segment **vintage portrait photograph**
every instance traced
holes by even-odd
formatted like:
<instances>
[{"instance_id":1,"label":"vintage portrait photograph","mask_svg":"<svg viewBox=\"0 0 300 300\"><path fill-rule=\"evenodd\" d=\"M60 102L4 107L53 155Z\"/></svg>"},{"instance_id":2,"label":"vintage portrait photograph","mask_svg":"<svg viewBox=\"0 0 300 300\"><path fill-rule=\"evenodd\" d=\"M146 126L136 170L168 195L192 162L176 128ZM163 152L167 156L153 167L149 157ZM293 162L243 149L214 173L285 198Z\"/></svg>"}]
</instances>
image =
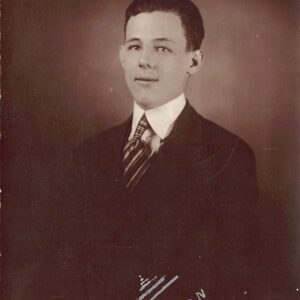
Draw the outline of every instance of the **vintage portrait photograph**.
<instances>
[{"instance_id":1,"label":"vintage portrait photograph","mask_svg":"<svg viewBox=\"0 0 300 300\"><path fill-rule=\"evenodd\" d=\"M296 0L109 0L4 0L1 4L1 288L0 299L7 300L230 300L236 299L275 300L300 299L300 91L299 25L300 3Z\"/></svg>"}]
</instances>

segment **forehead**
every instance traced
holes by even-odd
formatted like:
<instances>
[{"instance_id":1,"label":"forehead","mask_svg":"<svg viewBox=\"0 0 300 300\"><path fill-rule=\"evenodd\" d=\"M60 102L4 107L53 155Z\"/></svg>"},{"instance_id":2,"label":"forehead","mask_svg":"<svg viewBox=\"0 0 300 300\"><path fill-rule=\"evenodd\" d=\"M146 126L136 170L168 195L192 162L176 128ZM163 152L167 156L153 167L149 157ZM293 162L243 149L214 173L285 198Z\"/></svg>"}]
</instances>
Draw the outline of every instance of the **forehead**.
<instances>
[{"instance_id":1,"label":"forehead","mask_svg":"<svg viewBox=\"0 0 300 300\"><path fill-rule=\"evenodd\" d=\"M154 12L149 12L141 13L137 15L130 18L127 24L126 29L126 39L138 38L141 39L150 39L150 40L163 38L171 40L178 43L185 43L186 39L185 38L184 31L180 17L176 14L171 12L164 12L156 11Z\"/></svg>"}]
</instances>

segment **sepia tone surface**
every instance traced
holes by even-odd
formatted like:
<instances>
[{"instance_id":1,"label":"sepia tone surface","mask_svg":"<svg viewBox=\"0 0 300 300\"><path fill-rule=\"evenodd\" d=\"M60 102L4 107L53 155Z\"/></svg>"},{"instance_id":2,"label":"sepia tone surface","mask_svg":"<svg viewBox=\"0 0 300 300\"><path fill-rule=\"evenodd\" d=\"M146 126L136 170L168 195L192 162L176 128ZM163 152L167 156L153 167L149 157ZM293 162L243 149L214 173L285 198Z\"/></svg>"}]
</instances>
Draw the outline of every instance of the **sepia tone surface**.
<instances>
[{"instance_id":1,"label":"sepia tone surface","mask_svg":"<svg viewBox=\"0 0 300 300\"><path fill-rule=\"evenodd\" d=\"M87 1L83 2L65 1L4 1L2 16L3 28L2 113L4 145L3 200L3 220L4 251L3 278L7 299L20 299L30 277L42 260L47 247L48 225L51 221L53 186L60 174L60 168L74 146L87 137L103 129L121 122L130 114L132 103L118 59L118 51L123 39L123 13L129 1ZM297 200L300 194L299 139L299 88L296 83L299 72L299 61L297 43L299 7L295 1L277 1L269 0L245 2L217 0L213 4L209 1L195 1L202 11L206 33L203 45L204 63L200 72L191 79L187 96L191 103L202 115L235 133L251 145L256 155L260 197L259 211L264 240L265 262L270 274L262 294L274 296L284 293L280 288L296 293L297 284L296 277L299 272L300 230L299 218L300 206Z\"/></svg>"}]
</instances>

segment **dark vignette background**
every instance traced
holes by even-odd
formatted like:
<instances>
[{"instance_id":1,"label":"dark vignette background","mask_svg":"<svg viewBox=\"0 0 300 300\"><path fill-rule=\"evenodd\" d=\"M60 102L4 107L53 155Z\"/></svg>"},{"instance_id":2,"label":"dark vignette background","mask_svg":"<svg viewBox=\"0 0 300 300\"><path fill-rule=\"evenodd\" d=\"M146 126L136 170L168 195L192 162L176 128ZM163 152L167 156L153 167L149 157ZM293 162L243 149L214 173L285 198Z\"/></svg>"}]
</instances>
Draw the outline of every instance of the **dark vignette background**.
<instances>
[{"instance_id":1,"label":"dark vignette background","mask_svg":"<svg viewBox=\"0 0 300 300\"><path fill-rule=\"evenodd\" d=\"M5 299L22 299L23 292L29 284L31 276L38 268L51 242L49 224L56 221L52 213L60 203L53 201L54 184L60 177L61 169L71 150L78 142L100 130L123 121L131 111L131 101L118 60L118 46L122 42L123 12L130 1L19 0L2 1L2 181L3 197L2 201L3 259L2 279ZM231 0L195 1L201 9L205 21L206 36L203 46L205 60L201 70L191 81L187 95L194 107L203 115L240 136L252 146L256 154L260 196L259 211L261 229L263 233L265 263L268 274L262 294L273 299L287 290L295 292L300 283L295 277L300 271L300 205L298 199L300 195L300 140L299 87L296 82L299 77L299 45L297 41L300 11L296 0L255 0L249 1Z\"/></svg>"}]
</instances>

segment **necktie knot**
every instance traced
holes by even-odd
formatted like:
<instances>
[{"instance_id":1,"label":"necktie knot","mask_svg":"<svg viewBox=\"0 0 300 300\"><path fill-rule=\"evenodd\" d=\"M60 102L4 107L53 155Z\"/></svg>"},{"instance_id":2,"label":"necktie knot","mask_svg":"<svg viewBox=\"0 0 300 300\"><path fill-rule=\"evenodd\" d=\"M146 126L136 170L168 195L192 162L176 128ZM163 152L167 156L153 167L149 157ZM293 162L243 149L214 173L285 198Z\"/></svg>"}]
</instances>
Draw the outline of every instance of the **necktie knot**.
<instances>
[{"instance_id":1,"label":"necktie knot","mask_svg":"<svg viewBox=\"0 0 300 300\"><path fill-rule=\"evenodd\" d=\"M147 119L145 114L144 113L138 124L133 137L135 139L141 139L142 136L145 131L145 130L150 128L150 125Z\"/></svg>"}]
</instances>

